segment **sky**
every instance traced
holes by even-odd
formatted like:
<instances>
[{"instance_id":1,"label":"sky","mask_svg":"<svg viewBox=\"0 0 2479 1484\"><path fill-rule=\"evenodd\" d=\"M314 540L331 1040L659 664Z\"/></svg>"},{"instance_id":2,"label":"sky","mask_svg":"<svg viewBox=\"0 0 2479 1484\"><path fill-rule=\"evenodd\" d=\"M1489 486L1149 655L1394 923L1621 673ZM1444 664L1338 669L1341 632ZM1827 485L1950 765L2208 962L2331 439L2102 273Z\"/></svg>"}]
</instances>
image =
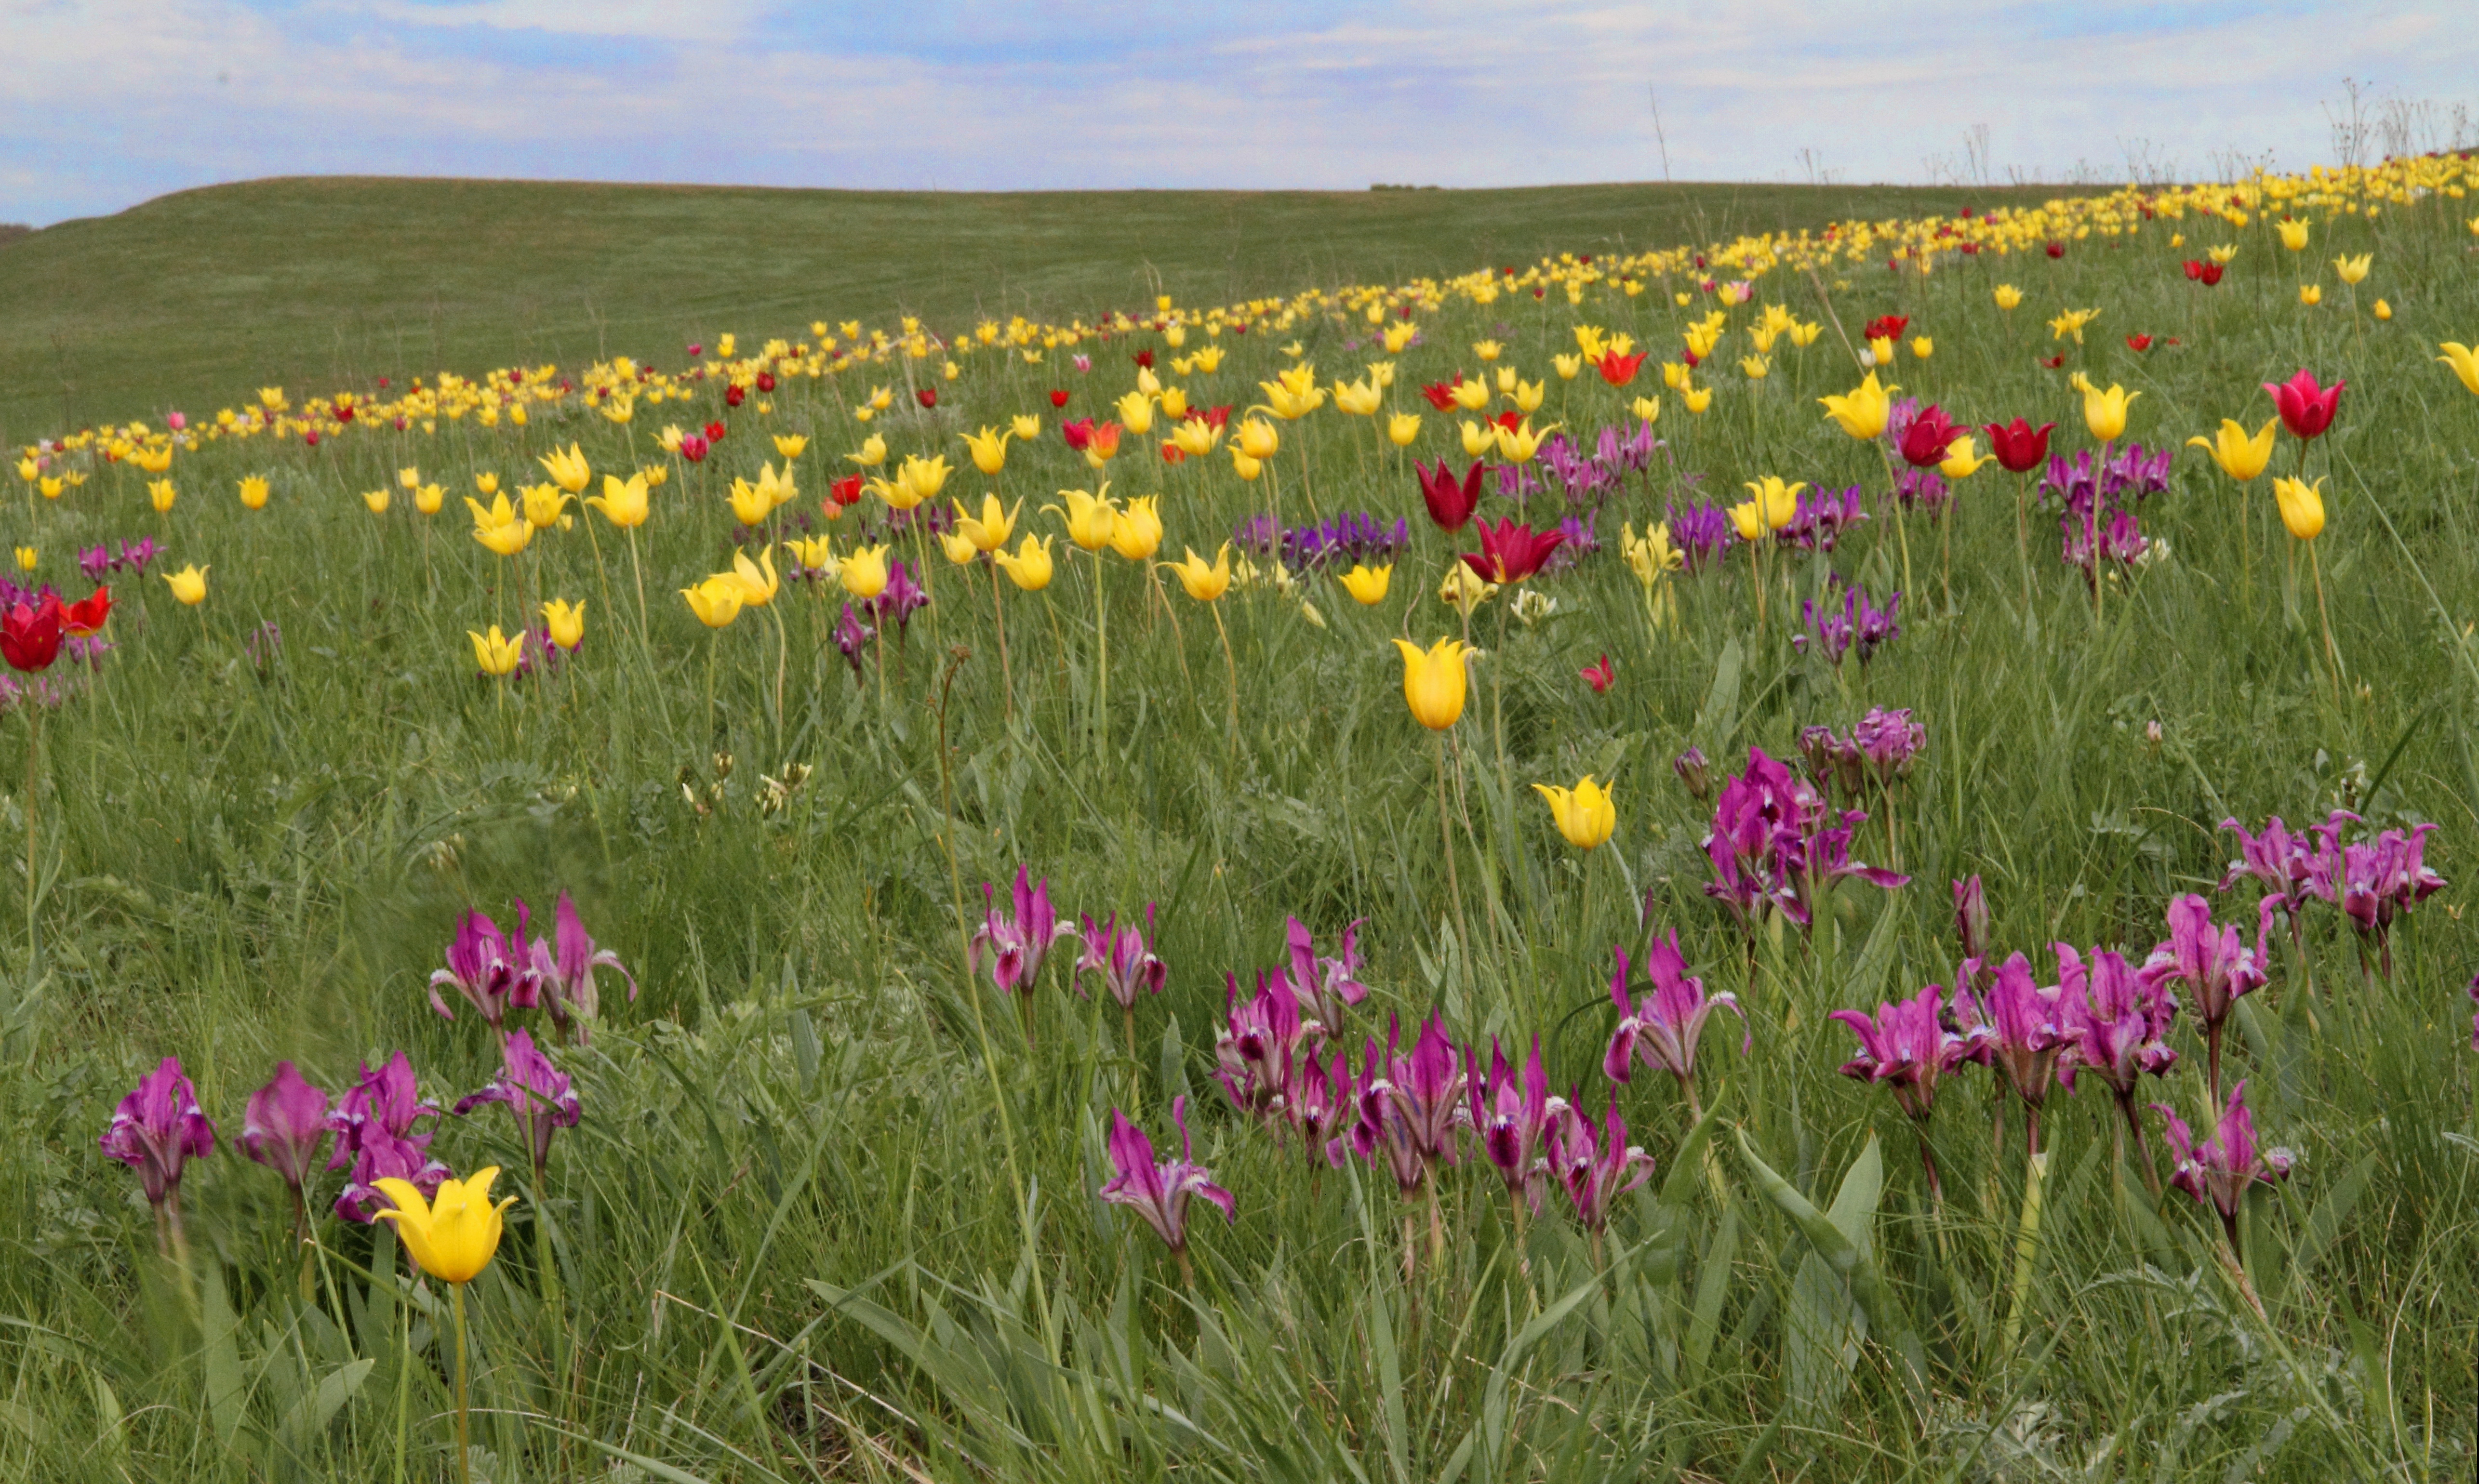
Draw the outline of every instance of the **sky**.
<instances>
[{"instance_id":1,"label":"sky","mask_svg":"<svg viewBox=\"0 0 2479 1484\"><path fill-rule=\"evenodd\" d=\"M2406 115L2414 148L2453 143L2456 104L2467 105L2461 142L2479 145L2479 36L2470 0L1905 1L1740 0L1730 4L1454 0L1111 4L1096 0L906 0L855 5L749 0L0 0L0 220L38 224L115 212L173 190L272 175L355 173L897 189L1360 188L1378 182L1463 187L1639 180L2075 181L2216 177L2236 161L2296 168L2336 158L2332 120L2357 78L2369 115Z\"/></svg>"}]
</instances>

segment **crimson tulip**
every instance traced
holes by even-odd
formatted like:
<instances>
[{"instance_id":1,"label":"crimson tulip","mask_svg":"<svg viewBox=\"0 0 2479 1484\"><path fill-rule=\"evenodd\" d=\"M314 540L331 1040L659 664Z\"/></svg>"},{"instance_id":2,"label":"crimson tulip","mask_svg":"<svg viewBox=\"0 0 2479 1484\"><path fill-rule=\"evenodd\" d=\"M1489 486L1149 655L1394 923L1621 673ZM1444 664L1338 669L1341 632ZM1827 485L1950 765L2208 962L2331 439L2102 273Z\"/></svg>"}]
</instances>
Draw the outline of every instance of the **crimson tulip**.
<instances>
[{"instance_id":1,"label":"crimson tulip","mask_svg":"<svg viewBox=\"0 0 2479 1484\"><path fill-rule=\"evenodd\" d=\"M1648 352L1640 351L1631 355L1620 355L1614 350L1604 351L1595 364L1604 380L1613 387L1624 387L1632 381L1643 364L1648 358Z\"/></svg>"},{"instance_id":2,"label":"crimson tulip","mask_svg":"<svg viewBox=\"0 0 2479 1484\"><path fill-rule=\"evenodd\" d=\"M2313 372L2303 368L2290 380L2281 383L2263 383L2264 389L2273 396L2281 421L2292 435L2307 441L2321 435L2330 425L2338 409L2338 398L2347 383L2339 380L2329 387L2319 387Z\"/></svg>"},{"instance_id":3,"label":"crimson tulip","mask_svg":"<svg viewBox=\"0 0 2479 1484\"><path fill-rule=\"evenodd\" d=\"M713 421L704 425L704 435L709 444L723 442L728 430L726 424L720 421Z\"/></svg>"},{"instance_id":4,"label":"crimson tulip","mask_svg":"<svg viewBox=\"0 0 2479 1484\"><path fill-rule=\"evenodd\" d=\"M836 506L847 507L857 503L863 492L864 475L854 474L847 477L833 480L830 488L830 498Z\"/></svg>"},{"instance_id":5,"label":"crimson tulip","mask_svg":"<svg viewBox=\"0 0 2479 1484\"><path fill-rule=\"evenodd\" d=\"M1093 420L1087 419L1061 422L1060 429L1063 440L1068 448L1077 451L1085 451L1091 444L1095 430Z\"/></svg>"},{"instance_id":6,"label":"crimson tulip","mask_svg":"<svg viewBox=\"0 0 2479 1484\"><path fill-rule=\"evenodd\" d=\"M937 393L934 387L924 386L916 390L915 398L924 409L932 409L937 405Z\"/></svg>"},{"instance_id":7,"label":"crimson tulip","mask_svg":"<svg viewBox=\"0 0 2479 1484\"><path fill-rule=\"evenodd\" d=\"M101 630L108 619L113 604L109 586L100 586L86 599L64 607L62 622L65 634L81 637L89 636Z\"/></svg>"},{"instance_id":8,"label":"crimson tulip","mask_svg":"<svg viewBox=\"0 0 2479 1484\"><path fill-rule=\"evenodd\" d=\"M1584 667L1579 672L1580 676L1597 695L1605 693L1614 681L1616 672L1605 652L1597 665Z\"/></svg>"},{"instance_id":9,"label":"crimson tulip","mask_svg":"<svg viewBox=\"0 0 2479 1484\"><path fill-rule=\"evenodd\" d=\"M1049 394L1049 398L1054 409L1063 408L1066 404L1069 397L1069 392L1063 389L1054 389Z\"/></svg>"},{"instance_id":10,"label":"crimson tulip","mask_svg":"<svg viewBox=\"0 0 2479 1484\"><path fill-rule=\"evenodd\" d=\"M1484 581L1501 585L1520 581L1537 573L1565 539L1565 532L1556 528L1535 531L1530 526L1506 518L1494 528L1486 522L1475 522L1482 548L1481 553L1464 553L1461 560Z\"/></svg>"},{"instance_id":11,"label":"crimson tulip","mask_svg":"<svg viewBox=\"0 0 2479 1484\"><path fill-rule=\"evenodd\" d=\"M1462 379L1459 373L1448 383L1431 384L1421 387L1421 394L1434 409L1443 412L1450 411L1454 406L1454 388L1461 384Z\"/></svg>"},{"instance_id":12,"label":"crimson tulip","mask_svg":"<svg viewBox=\"0 0 2479 1484\"><path fill-rule=\"evenodd\" d=\"M1868 322L1863 328L1863 337L1868 340L1888 339L1898 339L1903 335L1909 322L1907 317L1887 315L1880 317Z\"/></svg>"},{"instance_id":13,"label":"crimson tulip","mask_svg":"<svg viewBox=\"0 0 2479 1484\"><path fill-rule=\"evenodd\" d=\"M11 668L27 674L47 670L56 660L64 635L62 607L56 596L46 593L38 605L20 602L12 606L5 616L0 616L0 656Z\"/></svg>"},{"instance_id":14,"label":"crimson tulip","mask_svg":"<svg viewBox=\"0 0 2479 1484\"><path fill-rule=\"evenodd\" d=\"M727 405L735 408L743 404L746 395L745 389L736 383L727 387L725 394Z\"/></svg>"},{"instance_id":15,"label":"crimson tulip","mask_svg":"<svg viewBox=\"0 0 2479 1484\"><path fill-rule=\"evenodd\" d=\"M2048 456L2048 439L2056 424L2046 422L2034 430L2025 419L2018 417L2009 424L1988 423L1984 429L1990 437L1992 449L2002 467L2009 472L2023 473L2042 464Z\"/></svg>"},{"instance_id":16,"label":"crimson tulip","mask_svg":"<svg viewBox=\"0 0 2479 1484\"><path fill-rule=\"evenodd\" d=\"M1479 501L1483 465L1475 460L1461 480L1454 477L1442 458L1433 470L1414 461L1424 501L1431 518L1444 532L1459 532L1470 519Z\"/></svg>"},{"instance_id":17,"label":"crimson tulip","mask_svg":"<svg viewBox=\"0 0 2479 1484\"><path fill-rule=\"evenodd\" d=\"M1899 449L1905 462L1916 468L1934 467L1944 462L1953 445L1965 436L1964 430L1954 423L1940 406L1932 404L1916 416L1904 430Z\"/></svg>"}]
</instances>

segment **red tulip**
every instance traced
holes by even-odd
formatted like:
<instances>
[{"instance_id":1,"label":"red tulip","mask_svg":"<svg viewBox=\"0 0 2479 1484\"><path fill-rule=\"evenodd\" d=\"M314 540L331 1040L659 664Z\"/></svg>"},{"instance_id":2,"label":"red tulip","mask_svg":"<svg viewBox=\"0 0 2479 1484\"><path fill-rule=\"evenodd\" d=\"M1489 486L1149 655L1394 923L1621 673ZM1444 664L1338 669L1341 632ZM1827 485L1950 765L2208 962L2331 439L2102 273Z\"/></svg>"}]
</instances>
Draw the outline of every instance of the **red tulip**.
<instances>
[{"instance_id":1,"label":"red tulip","mask_svg":"<svg viewBox=\"0 0 2479 1484\"><path fill-rule=\"evenodd\" d=\"M1451 473L1443 458L1433 470L1415 462L1423 499L1431 519L1443 530L1449 533L1461 530L1470 519L1479 501L1483 465L1475 460L1460 481Z\"/></svg>"},{"instance_id":2,"label":"red tulip","mask_svg":"<svg viewBox=\"0 0 2479 1484\"><path fill-rule=\"evenodd\" d=\"M1614 387L1623 387L1631 382L1649 353L1639 351L1632 355L1622 356L1614 350L1608 350L1595 363L1605 382Z\"/></svg>"},{"instance_id":3,"label":"red tulip","mask_svg":"<svg viewBox=\"0 0 2479 1484\"><path fill-rule=\"evenodd\" d=\"M1185 462L1185 453L1173 443L1166 442L1160 445L1161 454L1164 462L1171 465L1177 465Z\"/></svg>"},{"instance_id":4,"label":"red tulip","mask_svg":"<svg viewBox=\"0 0 2479 1484\"><path fill-rule=\"evenodd\" d=\"M313 448L319 446L319 438L316 430L310 430L304 434L306 446Z\"/></svg>"},{"instance_id":5,"label":"red tulip","mask_svg":"<svg viewBox=\"0 0 2479 1484\"><path fill-rule=\"evenodd\" d=\"M1899 450L1905 462L1916 468L1935 467L1944 461L1952 445L1964 436L1963 429L1954 424L1940 406L1931 405L1917 415L1904 431Z\"/></svg>"},{"instance_id":6,"label":"red tulip","mask_svg":"<svg viewBox=\"0 0 2479 1484\"><path fill-rule=\"evenodd\" d=\"M2059 369L2063 366L2064 356L2062 352L2037 362L2046 369L2055 370Z\"/></svg>"},{"instance_id":7,"label":"red tulip","mask_svg":"<svg viewBox=\"0 0 2479 1484\"><path fill-rule=\"evenodd\" d=\"M1909 321L1907 317L1888 315L1869 321L1863 328L1863 337L1868 340L1900 338L1907 327Z\"/></svg>"},{"instance_id":8,"label":"red tulip","mask_svg":"<svg viewBox=\"0 0 2479 1484\"><path fill-rule=\"evenodd\" d=\"M690 433L680 437L677 451L682 458L691 463L701 463L710 448L708 440L700 434Z\"/></svg>"},{"instance_id":9,"label":"red tulip","mask_svg":"<svg viewBox=\"0 0 2479 1484\"><path fill-rule=\"evenodd\" d=\"M830 497L835 505L847 507L857 503L861 497L864 484L864 475L854 474L831 481L830 489Z\"/></svg>"},{"instance_id":10,"label":"red tulip","mask_svg":"<svg viewBox=\"0 0 2479 1484\"><path fill-rule=\"evenodd\" d=\"M2003 468L2019 474L2041 465L2048 458L2048 439L2056 424L2046 422L2034 430L2025 419L2018 417L2009 424L1988 423L1984 429L1990 437L1993 452Z\"/></svg>"},{"instance_id":11,"label":"red tulip","mask_svg":"<svg viewBox=\"0 0 2479 1484\"><path fill-rule=\"evenodd\" d=\"M736 383L727 387L725 394L727 405L735 408L743 404L746 397L746 391Z\"/></svg>"},{"instance_id":12,"label":"red tulip","mask_svg":"<svg viewBox=\"0 0 2479 1484\"><path fill-rule=\"evenodd\" d=\"M935 408L937 402L937 393L935 387L925 386L916 390L915 397L920 406L926 409Z\"/></svg>"},{"instance_id":13,"label":"red tulip","mask_svg":"<svg viewBox=\"0 0 2479 1484\"><path fill-rule=\"evenodd\" d=\"M2155 340L2149 333L2139 333L2127 336L2126 343L2131 349L2138 353L2146 352L2151 348Z\"/></svg>"},{"instance_id":14,"label":"red tulip","mask_svg":"<svg viewBox=\"0 0 2479 1484\"><path fill-rule=\"evenodd\" d=\"M1066 445L1073 450L1084 451L1091 444L1095 429L1093 420L1088 419L1061 422L1060 430Z\"/></svg>"},{"instance_id":15,"label":"red tulip","mask_svg":"<svg viewBox=\"0 0 2479 1484\"><path fill-rule=\"evenodd\" d=\"M91 635L101 630L108 619L113 604L109 586L100 586L86 599L63 608L62 626L67 634L82 637Z\"/></svg>"},{"instance_id":16,"label":"red tulip","mask_svg":"<svg viewBox=\"0 0 2479 1484\"><path fill-rule=\"evenodd\" d=\"M334 410L334 415L338 422L345 423L349 423L353 421L355 414L355 408L348 403L337 405Z\"/></svg>"},{"instance_id":17,"label":"red tulip","mask_svg":"<svg viewBox=\"0 0 2479 1484\"><path fill-rule=\"evenodd\" d=\"M771 394L776 390L777 380L772 371L760 371L754 379L756 390L762 394ZM645 375L641 372L640 380L645 379Z\"/></svg>"},{"instance_id":18,"label":"red tulip","mask_svg":"<svg viewBox=\"0 0 2479 1484\"><path fill-rule=\"evenodd\" d=\"M1523 415L1517 410L1509 409L1490 421L1511 432L1518 430L1524 421Z\"/></svg>"},{"instance_id":19,"label":"red tulip","mask_svg":"<svg viewBox=\"0 0 2479 1484\"><path fill-rule=\"evenodd\" d=\"M1554 528L1539 531L1507 518L1493 528L1488 522L1474 522L1483 550L1479 553L1464 553L1462 558L1468 568L1484 580L1501 585L1521 580L1537 573L1565 539L1565 532Z\"/></svg>"},{"instance_id":20,"label":"red tulip","mask_svg":"<svg viewBox=\"0 0 2479 1484\"><path fill-rule=\"evenodd\" d=\"M2338 381L2328 388L2320 388L2311 371L2303 369L2286 383L2263 383L2265 390L2273 396L2281 421L2292 434L2302 440L2311 440L2322 434L2330 425L2337 412L2338 397L2347 382Z\"/></svg>"},{"instance_id":21,"label":"red tulip","mask_svg":"<svg viewBox=\"0 0 2479 1484\"><path fill-rule=\"evenodd\" d=\"M686 352L689 357L694 359L701 356L703 352L703 345L694 343L687 345ZM381 384L384 388L386 384L383 379Z\"/></svg>"},{"instance_id":22,"label":"red tulip","mask_svg":"<svg viewBox=\"0 0 2479 1484\"><path fill-rule=\"evenodd\" d=\"M2052 242L2046 244L2045 251L2048 256L2053 259L2061 259L2065 250L2061 243Z\"/></svg>"},{"instance_id":23,"label":"red tulip","mask_svg":"<svg viewBox=\"0 0 2479 1484\"><path fill-rule=\"evenodd\" d=\"M1137 351L1135 357L1136 364L1141 369L1150 370L1155 366L1155 358L1151 348Z\"/></svg>"},{"instance_id":24,"label":"red tulip","mask_svg":"<svg viewBox=\"0 0 2479 1484\"><path fill-rule=\"evenodd\" d=\"M721 420L707 422L704 428L704 435L710 444L723 441L728 431L726 424Z\"/></svg>"},{"instance_id":25,"label":"red tulip","mask_svg":"<svg viewBox=\"0 0 2479 1484\"><path fill-rule=\"evenodd\" d=\"M1069 397L1068 391L1061 389L1050 391L1049 396L1052 406L1056 409L1063 408L1067 403Z\"/></svg>"},{"instance_id":26,"label":"red tulip","mask_svg":"<svg viewBox=\"0 0 2479 1484\"><path fill-rule=\"evenodd\" d=\"M31 673L48 669L57 657L63 638L63 612L57 598L46 593L38 606L21 602L13 606L5 616L0 616L0 658L16 671Z\"/></svg>"},{"instance_id":27,"label":"red tulip","mask_svg":"<svg viewBox=\"0 0 2479 1484\"><path fill-rule=\"evenodd\" d=\"M1608 657L1604 652L1597 665L1584 667L1579 672L1580 676L1597 695L1605 693L1613 682L1615 678L1614 670Z\"/></svg>"},{"instance_id":28,"label":"red tulip","mask_svg":"<svg viewBox=\"0 0 2479 1484\"><path fill-rule=\"evenodd\" d=\"M1450 383L1432 384L1421 387L1421 394L1436 411L1446 412L1454 408L1453 388L1461 384L1462 379L1459 372Z\"/></svg>"}]
</instances>

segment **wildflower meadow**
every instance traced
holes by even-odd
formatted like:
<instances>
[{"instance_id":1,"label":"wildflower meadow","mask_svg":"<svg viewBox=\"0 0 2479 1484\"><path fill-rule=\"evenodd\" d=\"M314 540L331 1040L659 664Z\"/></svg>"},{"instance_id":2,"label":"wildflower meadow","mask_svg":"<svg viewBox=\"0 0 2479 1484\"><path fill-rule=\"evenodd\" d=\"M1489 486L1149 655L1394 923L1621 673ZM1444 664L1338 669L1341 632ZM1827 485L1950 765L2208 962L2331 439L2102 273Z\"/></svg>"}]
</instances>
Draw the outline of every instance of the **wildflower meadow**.
<instances>
[{"instance_id":1,"label":"wildflower meadow","mask_svg":"<svg viewBox=\"0 0 2479 1484\"><path fill-rule=\"evenodd\" d=\"M1284 1480L2469 1478L2479 1337L2479 926L2464 923L2479 826L2479 158L2446 156L1981 208L1202 305L1163 294L1073 317L730 318L587 365L400 366L56 430L8 449L0 695L0 1472L37 1480Z\"/></svg>"}]
</instances>

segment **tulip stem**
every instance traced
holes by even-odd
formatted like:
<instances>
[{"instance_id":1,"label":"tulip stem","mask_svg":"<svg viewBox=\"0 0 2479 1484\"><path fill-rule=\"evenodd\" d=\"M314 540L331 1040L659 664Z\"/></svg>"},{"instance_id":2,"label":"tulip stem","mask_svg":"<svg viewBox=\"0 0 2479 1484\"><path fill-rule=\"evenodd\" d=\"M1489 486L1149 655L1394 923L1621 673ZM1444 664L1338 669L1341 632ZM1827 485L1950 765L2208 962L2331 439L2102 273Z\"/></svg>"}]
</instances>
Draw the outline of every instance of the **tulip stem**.
<instances>
[{"instance_id":1,"label":"tulip stem","mask_svg":"<svg viewBox=\"0 0 2479 1484\"><path fill-rule=\"evenodd\" d=\"M1094 714L1095 732L1104 755L1108 755L1108 667L1107 618L1103 581L1104 563L1099 549L1093 550L1097 645L1097 659Z\"/></svg>"},{"instance_id":2,"label":"tulip stem","mask_svg":"<svg viewBox=\"0 0 2479 1484\"><path fill-rule=\"evenodd\" d=\"M39 698L29 695L30 704L24 708L29 719L29 740L27 757L27 778L24 803L27 826L27 923L29 937L29 986L34 984L40 963L38 911L38 888L37 795L38 783L39 728L42 707Z\"/></svg>"},{"instance_id":3,"label":"tulip stem","mask_svg":"<svg viewBox=\"0 0 2479 1484\"><path fill-rule=\"evenodd\" d=\"M1228 685L1228 710L1229 749L1236 753L1239 721L1237 700L1236 662L1217 599L1211 606L1225 657Z\"/></svg>"},{"instance_id":4,"label":"tulip stem","mask_svg":"<svg viewBox=\"0 0 2479 1484\"><path fill-rule=\"evenodd\" d=\"M629 526L628 531L631 562L640 612L640 639L651 670L652 663L644 579L635 526Z\"/></svg>"},{"instance_id":5,"label":"tulip stem","mask_svg":"<svg viewBox=\"0 0 2479 1484\"><path fill-rule=\"evenodd\" d=\"M994 622L1002 666L1004 713L1006 722L1010 726L1012 722L1012 695L1011 671L1004 624L1003 599L998 565L992 561L990 568L993 596Z\"/></svg>"},{"instance_id":6,"label":"tulip stem","mask_svg":"<svg viewBox=\"0 0 2479 1484\"><path fill-rule=\"evenodd\" d=\"M456 1446L458 1478L465 1484L471 1484L470 1435L465 1284L451 1284L452 1303L455 1332L454 1378L456 1408Z\"/></svg>"},{"instance_id":7,"label":"tulip stem","mask_svg":"<svg viewBox=\"0 0 2479 1484\"><path fill-rule=\"evenodd\" d=\"M1445 742L1444 730L1436 733L1436 788L1443 845L1451 900L1457 929L1459 959L1468 960L1470 950L1470 935L1461 896L1445 785ZM1459 971L1465 966L1459 962Z\"/></svg>"},{"instance_id":8,"label":"tulip stem","mask_svg":"<svg viewBox=\"0 0 2479 1484\"><path fill-rule=\"evenodd\" d=\"M2028 505L2030 475L2028 470L2018 473L2017 523L2018 544L2018 560L2021 571L2025 610L2028 618L2032 602L2032 591L2028 553Z\"/></svg>"}]
</instances>

